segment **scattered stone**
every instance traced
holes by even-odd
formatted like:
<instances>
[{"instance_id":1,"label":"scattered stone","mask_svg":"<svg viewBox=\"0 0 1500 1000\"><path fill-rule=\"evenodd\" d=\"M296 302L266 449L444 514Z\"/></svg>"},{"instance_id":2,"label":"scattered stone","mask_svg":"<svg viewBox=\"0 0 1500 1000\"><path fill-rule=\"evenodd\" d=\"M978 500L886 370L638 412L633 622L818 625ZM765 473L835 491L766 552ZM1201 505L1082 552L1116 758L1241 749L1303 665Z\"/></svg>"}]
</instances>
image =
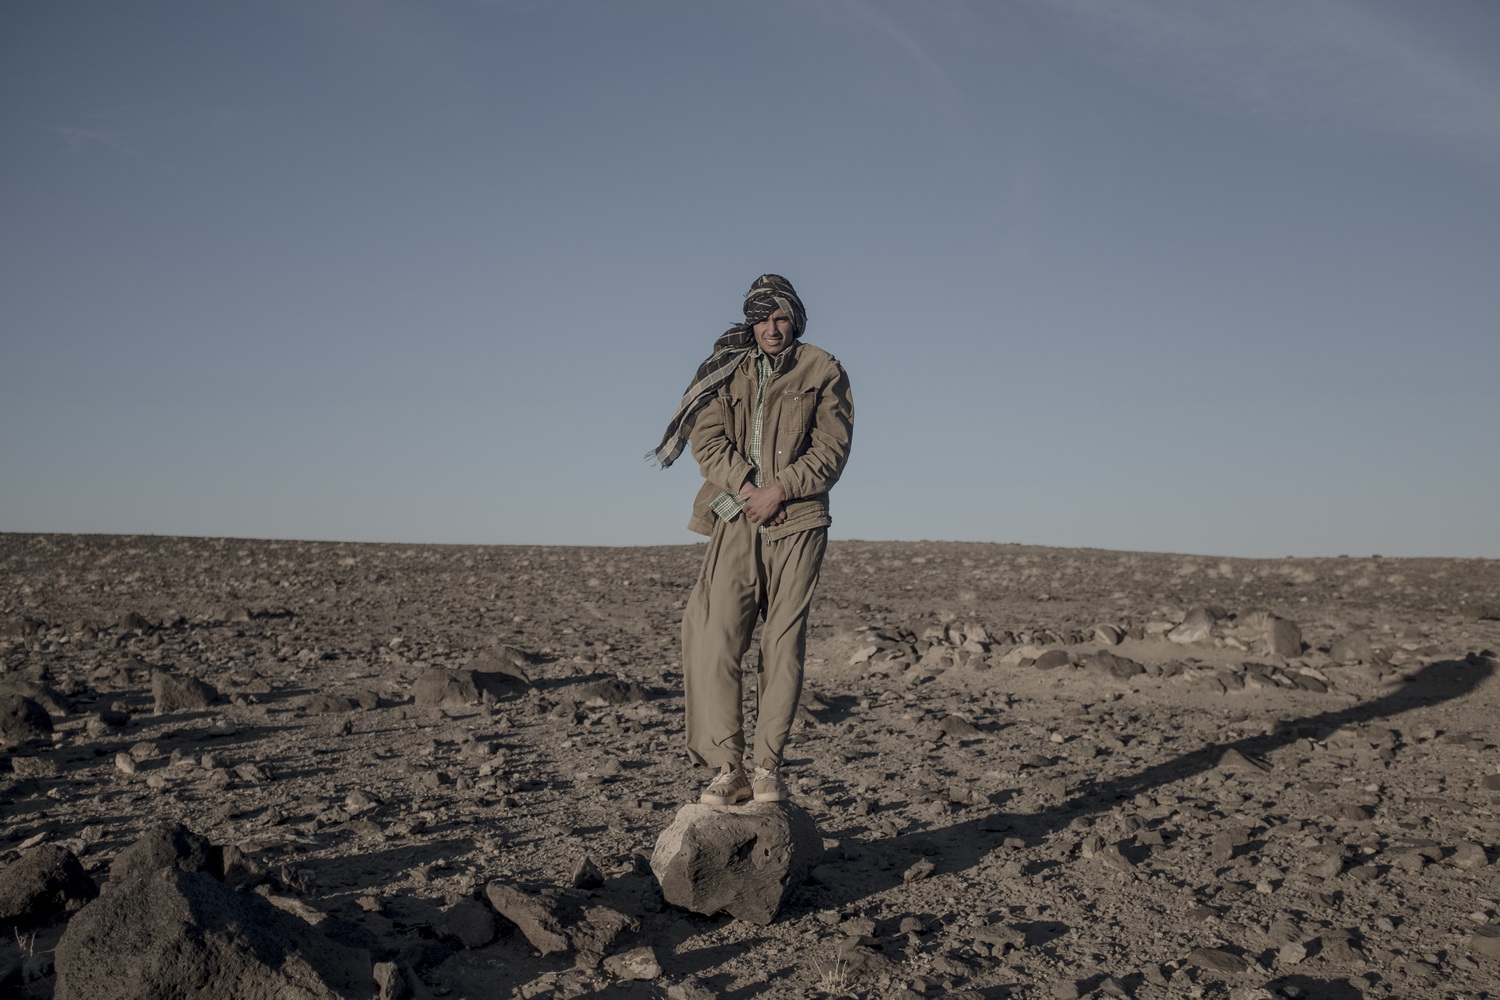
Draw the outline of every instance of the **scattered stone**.
<instances>
[{"instance_id":1,"label":"scattered stone","mask_svg":"<svg viewBox=\"0 0 1500 1000\"><path fill-rule=\"evenodd\" d=\"M949 737L956 739L967 739L979 737L983 735L968 719L958 715L947 715L939 724L940 731Z\"/></svg>"},{"instance_id":2,"label":"scattered stone","mask_svg":"<svg viewBox=\"0 0 1500 1000\"><path fill-rule=\"evenodd\" d=\"M158 627L144 616L137 612L133 611L124 615L119 622L119 628L125 632L133 632L144 635Z\"/></svg>"},{"instance_id":3,"label":"scattered stone","mask_svg":"<svg viewBox=\"0 0 1500 1000\"><path fill-rule=\"evenodd\" d=\"M585 706L597 708L643 702L647 699L644 688L637 682L627 682L616 679L606 679L584 685L578 692L579 699Z\"/></svg>"},{"instance_id":4,"label":"scattered stone","mask_svg":"<svg viewBox=\"0 0 1500 1000\"><path fill-rule=\"evenodd\" d=\"M372 971L378 990L378 1000L409 1000L412 996L412 991L397 963L389 961L375 963Z\"/></svg>"},{"instance_id":5,"label":"scattered stone","mask_svg":"<svg viewBox=\"0 0 1500 1000\"><path fill-rule=\"evenodd\" d=\"M467 665L470 669L481 674L496 675L518 681L529 687L533 684L528 672L533 660L531 655L516 647L502 644L483 651L476 655Z\"/></svg>"},{"instance_id":6,"label":"scattered stone","mask_svg":"<svg viewBox=\"0 0 1500 1000\"><path fill-rule=\"evenodd\" d=\"M575 888L582 889L595 889L603 886L605 882L604 875L591 858L585 855L579 859L572 872L569 883Z\"/></svg>"},{"instance_id":7,"label":"scattered stone","mask_svg":"<svg viewBox=\"0 0 1500 1000\"><path fill-rule=\"evenodd\" d=\"M191 831L181 824L166 821L156 825L142 837L119 852L109 870L109 882L121 883L150 874L160 869L174 866L188 872L207 872L218 877L223 875L224 852L210 843L208 839Z\"/></svg>"},{"instance_id":8,"label":"scattered stone","mask_svg":"<svg viewBox=\"0 0 1500 1000\"><path fill-rule=\"evenodd\" d=\"M1500 959L1500 924L1491 922L1478 927L1473 931L1470 941L1470 950L1476 955L1486 959Z\"/></svg>"},{"instance_id":9,"label":"scattered stone","mask_svg":"<svg viewBox=\"0 0 1500 1000\"><path fill-rule=\"evenodd\" d=\"M1050 670L1059 667L1072 665L1072 655L1065 650L1054 649L1043 652L1035 658L1033 665L1038 670Z\"/></svg>"},{"instance_id":10,"label":"scattered stone","mask_svg":"<svg viewBox=\"0 0 1500 1000\"><path fill-rule=\"evenodd\" d=\"M246 762L237 765L232 769L235 776L250 784L262 784L272 780L272 775L267 769L253 762Z\"/></svg>"},{"instance_id":11,"label":"scattered stone","mask_svg":"<svg viewBox=\"0 0 1500 1000\"><path fill-rule=\"evenodd\" d=\"M1124 635L1123 631L1114 625L1106 624L1098 624L1093 627L1093 633L1096 640L1109 645L1118 645L1123 641Z\"/></svg>"},{"instance_id":12,"label":"scattered stone","mask_svg":"<svg viewBox=\"0 0 1500 1000\"><path fill-rule=\"evenodd\" d=\"M118 1000L123 997L297 997L301 1000L336 1000L370 994L370 960L367 952L337 944L296 917L283 912L254 893L237 892L204 873L168 867L120 885L82 908L71 920L56 949L56 1000Z\"/></svg>"},{"instance_id":13,"label":"scattered stone","mask_svg":"<svg viewBox=\"0 0 1500 1000\"><path fill-rule=\"evenodd\" d=\"M1456 845L1453 855L1449 859L1452 864L1458 867L1470 870L1489 866L1489 859L1486 849L1481 845L1471 842L1461 842Z\"/></svg>"},{"instance_id":14,"label":"scattered stone","mask_svg":"<svg viewBox=\"0 0 1500 1000\"><path fill-rule=\"evenodd\" d=\"M757 803L724 809L695 803L684 806L658 838L650 864L668 902L705 916L725 912L754 924L770 924L790 893L822 859L822 838L809 814L791 802Z\"/></svg>"},{"instance_id":15,"label":"scattered stone","mask_svg":"<svg viewBox=\"0 0 1500 1000\"><path fill-rule=\"evenodd\" d=\"M623 935L639 929L638 921L606 906L587 904L588 894L580 890L549 886L524 886L495 881L486 885L485 896L498 914L516 926L541 955L566 952L571 949L597 962Z\"/></svg>"},{"instance_id":16,"label":"scattered stone","mask_svg":"<svg viewBox=\"0 0 1500 1000\"><path fill-rule=\"evenodd\" d=\"M72 713L73 707L69 700L48 685L18 675L2 675L0 679L0 694L15 694L39 703L51 716L64 716Z\"/></svg>"},{"instance_id":17,"label":"scattered stone","mask_svg":"<svg viewBox=\"0 0 1500 1000\"><path fill-rule=\"evenodd\" d=\"M301 697L298 706L303 713L307 715L340 714L349 712L353 710L353 704L348 698L328 693L314 693Z\"/></svg>"},{"instance_id":18,"label":"scattered stone","mask_svg":"<svg viewBox=\"0 0 1500 1000\"><path fill-rule=\"evenodd\" d=\"M926 879L932 875L936 867L932 861L926 858L921 858L903 872L902 879L904 883L910 883Z\"/></svg>"},{"instance_id":19,"label":"scattered stone","mask_svg":"<svg viewBox=\"0 0 1500 1000\"><path fill-rule=\"evenodd\" d=\"M1258 774L1270 771L1273 767L1269 762L1257 757L1252 757L1235 748L1230 748L1221 755L1218 762L1218 768L1231 773L1244 774Z\"/></svg>"},{"instance_id":20,"label":"scattered stone","mask_svg":"<svg viewBox=\"0 0 1500 1000\"><path fill-rule=\"evenodd\" d=\"M1335 929L1323 933L1320 956L1328 961L1338 963L1353 963L1362 961L1364 956L1360 953L1358 942L1350 931Z\"/></svg>"},{"instance_id":21,"label":"scattered stone","mask_svg":"<svg viewBox=\"0 0 1500 1000\"><path fill-rule=\"evenodd\" d=\"M435 928L440 935L456 940L466 948L480 948L494 940L497 934L497 923L495 911L475 899L465 898L452 905L444 911Z\"/></svg>"},{"instance_id":22,"label":"scattered stone","mask_svg":"<svg viewBox=\"0 0 1500 1000\"><path fill-rule=\"evenodd\" d=\"M1344 664L1369 663L1374 661L1375 656L1369 637L1364 632L1355 632L1336 640L1329 649L1329 656L1335 663Z\"/></svg>"},{"instance_id":23,"label":"scattered stone","mask_svg":"<svg viewBox=\"0 0 1500 1000\"><path fill-rule=\"evenodd\" d=\"M1198 607L1189 612L1182 623L1169 631L1166 636L1169 641L1180 644L1189 644L1201 642L1212 638L1213 630L1217 620L1212 611L1204 607Z\"/></svg>"},{"instance_id":24,"label":"scattered stone","mask_svg":"<svg viewBox=\"0 0 1500 1000\"><path fill-rule=\"evenodd\" d=\"M18 859L0 869L0 930L25 930L45 924L53 917L97 896L97 888L72 852L57 845L40 845L23 850Z\"/></svg>"},{"instance_id":25,"label":"scattered stone","mask_svg":"<svg viewBox=\"0 0 1500 1000\"><path fill-rule=\"evenodd\" d=\"M1090 670L1122 681L1146 672L1146 668L1137 661L1116 654L1107 650L1099 650L1088 657L1086 664Z\"/></svg>"},{"instance_id":26,"label":"scattered stone","mask_svg":"<svg viewBox=\"0 0 1500 1000\"><path fill-rule=\"evenodd\" d=\"M1296 623L1283 619L1277 619L1270 623L1265 635L1265 640L1270 653L1284 657L1295 657L1302 655L1304 644L1302 634Z\"/></svg>"},{"instance_id":27,"label":"scattered stone","mask_svg":"<svg viewBox=\"0 0 1500 1000\"><path fill-rule=\"evenodd\" d=\"M1186 958L1189 963L1200 968L1226 975L1236 975L1248 971L1252 966L1246 959L1223 948L1202 947L1193 950Z\"/></svg>"},{"instance_id":28,"label":"scattered stone","mask_svg":"<svg viewBox=\"0 0 1500 1000\"><path fill-rule=\"evenodd\" d=\"M151 689L154 702L154 715L185 713L208 710L219 700L219 692L212 686L198 679L157 670L152 672Z\"/></svg>"},{"instance_id":29,"label":"scattered stone","mask_svg":"<svg viewBox=\"0 0 1500 1000\"><path fill-rule=\"evenodd\" d=\"M414 704L420 707L435 708L463 708L477 705L482 701L474 670L457 670L433 667L423 672L413 684L411 690Z\"/></svg>"},{"instance_id":30,"label":"scattered stone","mask_svg":"<svg viewBox=\"0 0 1500 1000\"><path fill-rule=\"evenodd\" d=\"M606 972L620 980L646 981L653 980L661 976L663 970L652 947L644 946L610 956L604 960L603 965Z\"/></svg>"},{"instance_id":31,"label":"scattered stone","mask_svg":"<svg viewBox=\"0 0 1500 1000\"><path fill-rule=\"evenodd\" d=\"M44 707L33 699L15 693L0 693L0 749L14 749L32 740L49 738L54 729L51 717Z\"/></svg>"}]
</instances>

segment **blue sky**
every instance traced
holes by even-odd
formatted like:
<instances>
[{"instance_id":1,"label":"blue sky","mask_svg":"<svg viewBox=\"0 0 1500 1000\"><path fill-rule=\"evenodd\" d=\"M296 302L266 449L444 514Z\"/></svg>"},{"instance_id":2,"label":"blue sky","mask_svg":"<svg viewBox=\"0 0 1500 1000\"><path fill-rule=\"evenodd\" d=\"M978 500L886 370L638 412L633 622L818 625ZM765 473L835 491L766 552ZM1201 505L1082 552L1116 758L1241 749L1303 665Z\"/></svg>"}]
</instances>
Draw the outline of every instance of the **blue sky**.
<instances>
[{"instance_id":1,"label":"blue sky","mask_svg":"<svg viewBox=\"0 0 1500 1000\"><path fill-rule=\"evenodd\" d=\"M217 3L32 0L0 8L0 530L217 535L377 541L626 545L682 542L697 473L688 460L664 472L643 464L687 380L761 271L791 277L809 307L807 339L837 354L852 375L857 411L854 456L834 496L834 538L975 540L1250 556L1366 554L1500 557L1500 445L1495 407L1500 351L1500 6L1488 0L1019 0L723 2L688 0L227 0Z\"/></svg>"}]
</instances>

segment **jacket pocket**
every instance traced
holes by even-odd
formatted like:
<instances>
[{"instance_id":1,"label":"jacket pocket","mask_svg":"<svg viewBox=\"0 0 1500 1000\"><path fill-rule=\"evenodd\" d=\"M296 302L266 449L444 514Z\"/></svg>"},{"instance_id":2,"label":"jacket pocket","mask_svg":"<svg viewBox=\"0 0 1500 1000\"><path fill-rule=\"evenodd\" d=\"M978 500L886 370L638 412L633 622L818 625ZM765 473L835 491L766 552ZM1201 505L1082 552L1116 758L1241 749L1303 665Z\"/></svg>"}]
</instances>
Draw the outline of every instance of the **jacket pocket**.
<instances>
[{"instance_id":1,"label":"jacket pocket","mask_svg":"<svg viewBox=\"0 0 1500 1000\"><path fill-rule=\"evenodd\" d=\"M788 459L793 459L805 451L809 440L817 398L817 389L784 389L779 400L777 429L778 447L795 452Z\"/></svg>"}]
</instances>

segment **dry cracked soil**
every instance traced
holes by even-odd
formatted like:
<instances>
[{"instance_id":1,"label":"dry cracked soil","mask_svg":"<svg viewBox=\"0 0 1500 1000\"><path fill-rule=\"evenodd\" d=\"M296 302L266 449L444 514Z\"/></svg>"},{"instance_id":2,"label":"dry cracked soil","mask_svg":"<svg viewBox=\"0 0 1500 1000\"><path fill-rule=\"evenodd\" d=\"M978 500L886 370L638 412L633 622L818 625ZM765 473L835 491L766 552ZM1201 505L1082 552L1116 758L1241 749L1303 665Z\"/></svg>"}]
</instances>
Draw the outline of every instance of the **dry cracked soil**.
<instances>
[{"instance_id":1,"label":"dry cracked soil","mask_svg":"<svg viewBox=\"0 0 1500 1000\"><path fill-rule=\"evenodd\" d=\"M400 956L417 997L819 997L1439 998L1497 997L1500 691L1500 561L1477 559L1240 559L987 544L832 542L813 615L804 701L787 767L792 799L817 821L826 855L769 926L689 913L664 902L646 864L658 834L707 779L683 753L678 621L701 560L701 545L634 548L389 545L196 538L0 534L0 688L46 702L54 730L0 753L0 866L42 843L70 849L99 883L118 853L163 818L244 852L291 911L359 928L374 958ZM584 857L599 869L590 892L636 922L611 950L652 949L644 970L572 954L542 955L506 920L491 943L466 947L450 914L483 903L489 883L567 886ZM4 943L2 993L47 998L57 986L48 955L66 926L67 914ZM422 693L437 671L499 665L480 689ZM162 677L204 681L212 701L198 709L164 695Z\"/></svg>"}]
</instances>

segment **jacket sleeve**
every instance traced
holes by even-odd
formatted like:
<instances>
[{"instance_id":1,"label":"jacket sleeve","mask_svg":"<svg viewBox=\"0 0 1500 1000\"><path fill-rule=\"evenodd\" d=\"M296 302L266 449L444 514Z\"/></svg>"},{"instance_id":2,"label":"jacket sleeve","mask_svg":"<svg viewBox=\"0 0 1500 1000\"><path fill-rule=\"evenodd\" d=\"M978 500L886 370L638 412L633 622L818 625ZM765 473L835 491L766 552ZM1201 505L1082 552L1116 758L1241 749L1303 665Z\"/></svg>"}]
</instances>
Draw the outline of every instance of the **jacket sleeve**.
<instances>
[{"instance_id":1,"label":"jacket sleeve","mask_svg":"<svg viewBox=\"0 0 1500 1000\"><path fill-rule=\"evenodd\" d=\"M810 430L809 449L779 473L777 480L784 488L788 500L825 493L838 481L847 461L852 439L853 405L849 380L842 366L834 361L834 376L820 388Z\"/></svg>"},{"instance_id":2,"label":"jacket sleeve","mask_svg":"<svg viewBox=\"0 0 1500 1000\"><path fill-rule=\"evenodd\" d=\"M737 492L742 484L754 475L753 467L736 446L732 438L732 427L728 400L722 393L710 400L696 416L690 434L690 442L693 454L699 465L701 474L704 479L726 490Z\"/></svg>"}]
</instances>

